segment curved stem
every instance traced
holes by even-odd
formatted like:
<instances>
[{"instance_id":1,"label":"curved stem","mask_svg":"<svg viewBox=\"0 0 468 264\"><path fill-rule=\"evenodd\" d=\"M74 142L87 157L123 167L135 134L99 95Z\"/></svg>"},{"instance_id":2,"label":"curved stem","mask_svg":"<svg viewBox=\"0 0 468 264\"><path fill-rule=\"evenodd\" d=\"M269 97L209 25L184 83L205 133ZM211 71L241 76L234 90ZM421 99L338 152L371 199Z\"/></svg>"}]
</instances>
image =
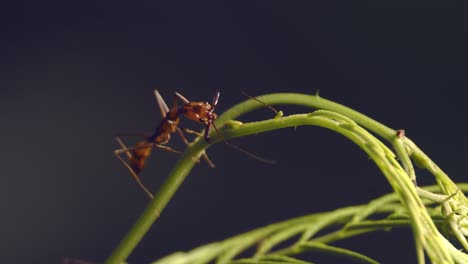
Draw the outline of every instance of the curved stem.
<instances>
[{"instance_id":1,"label":"curved stem","mask_svg":"<svg viewBox=\"0 0 468 264\"><path fill-rule=\"evenodd\" d=\"M270 94L258 96L256 98L268 105L295 105L318 109L327 110L341 114L348 117L358 124L367 129L390 141L396 133L396 131L350 108L335 102L323 98L318 95L311 95L295 93L273 93L275 94ZM233 120L244 114L265 106L254 100L250 99L236 105L226 111L221 115L220 115L215 123L220 128L229 120Z\"/></svg>"},{"instance_id":2,"label":"curved stem","mask_svg":"<svg viewBox=\"0 0 468 264\"><path fill-rule=\"evenodd\" d=\"M130 254L152 225L158 218L162 211L170 200L195 164L195 160L200 157L207 145L203 140L199 140L187 148L164 183L159 189L154 198L146 208L137 221L115 249L106 261L106 263L122 263ZM300 105L320 109L325 109L337 112L352 118L358 123L384 137L390 138L394 133L393 130L347 107L319 97L318 95L313 96L309 95L293 93L278 93L260 96L256 98L262 101L269 105L286 104ZM215 123L217 127L221 128L228 120L232 120L246 113L264 106L253 99L251 99L234 106L218 117ZM216 137L215 134L210 136Z\"/></svg>"},{"instance_id":3,"label":"curved stem","mask_svg":"<svg viewBox=\"0 0 468 264\"><path fill-rule=\"evenodd\" d=\"M160 188L153 199L133 226L117 247L112 253L105 263L123 263L146 233L154 222L159 216L192 168L208 146L203 140L198 139L186 149L164 183ZM262 101L269 105L286 104L298 105L320 109L326 109L343 115L387 140L391 140L396 132L382 124L358 112L347 107L322 98L317 95L310 95L291 93L279 93L260 96L256 98ZM227 139L252 134L256 134L267 131L292 126L297 126L305 124L311 124L309 116L305 115L294 115L292 116L247 124L238 124L236 129L230 129L223 131L223 137ZM229 109L223 114L219 116L215 123L218 128L222 128L227 122L247 113L263 106L254 100L247 100ZM328 127L333 124L324 124L330 120L317 118L313 124ZM216 141L221 139L214 134L210 136ZM358 143L360 139L356 137L353 141ZM393 184L394 188L402 183Z\"/></svg>"}]
</instances>

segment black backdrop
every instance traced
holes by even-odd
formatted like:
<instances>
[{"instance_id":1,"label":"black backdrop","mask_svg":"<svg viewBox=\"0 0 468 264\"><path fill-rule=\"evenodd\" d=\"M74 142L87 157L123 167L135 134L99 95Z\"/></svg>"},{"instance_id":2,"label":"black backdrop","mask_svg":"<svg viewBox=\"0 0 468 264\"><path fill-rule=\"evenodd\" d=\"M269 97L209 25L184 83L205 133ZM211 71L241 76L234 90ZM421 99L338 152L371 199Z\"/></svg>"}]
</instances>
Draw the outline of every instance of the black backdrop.
<instances>
[{"instance_id":1,"label":"black backdrop","mask_svg":"<svg viewBox=\"0 0 468 264\"><path fill-rule=\"evenodd\" d=\"M142 1L134 4L127 1L71 2L18 1L0 8L0 118L1 122L0 263L59 263L63 257L75 257L92 261L103 261L142 211L148 201L113 155L116 146L113 136L116 132L151 131L160 119L151 91L157 86L168 99L175 90L194 100L211 100L214 90L222 90L218 113L244 99L241 90L253 95L276 92L319 93L324 97L354 108L394 128L404 128L409 136L457 181L466 181L466 99L464 90L467 86L468 52L467 7L460 4L429 1L418 4L375 3L371 1L356 3L328 1L228 1L224 2L174 1ZM301 127L235 140L235 143L263 156L279 160L275 167L261 164L221 144L211 147L209 153L218 167L214 171L203 164L196 167L130 259L131 263L144 263L177 250L185 250L279 220L364 202L390 191L389 185L373 163L356 146L334 133L315 127ZM385 263L416 261L410 231L403 229L392 233L380 233L341 244L368 254ZM155 191L178 157L174 154L156 151L142 177ZM272 113L262 109L241 120L270 119ZM432 183L432 178L422 171L417 171L421 183ZM300 108L278 107L288 114L304 111ZM175 140L170 144L175 147L181 145Z\"/></svg>"}]
</instances>

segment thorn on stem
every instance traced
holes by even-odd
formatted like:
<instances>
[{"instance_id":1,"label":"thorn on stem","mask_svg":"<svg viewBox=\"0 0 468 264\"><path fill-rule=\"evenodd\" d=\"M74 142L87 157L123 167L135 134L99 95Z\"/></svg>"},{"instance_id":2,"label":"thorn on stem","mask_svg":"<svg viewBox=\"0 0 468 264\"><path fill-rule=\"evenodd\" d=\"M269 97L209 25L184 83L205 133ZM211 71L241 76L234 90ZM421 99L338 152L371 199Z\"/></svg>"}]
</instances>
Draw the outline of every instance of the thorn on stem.
<instances>
[{"instance_id":1,"label":"thorn on stem","mask_svg":"<svg viewBox=\"0 0 468 264\"><path fill-rule=\"evenodd\" d=\"M396 133L397 138L401 138L400 139L404 137L405 135L405 130L401 129L399 130L397 130Z\"/></svg>"}]
</instances>

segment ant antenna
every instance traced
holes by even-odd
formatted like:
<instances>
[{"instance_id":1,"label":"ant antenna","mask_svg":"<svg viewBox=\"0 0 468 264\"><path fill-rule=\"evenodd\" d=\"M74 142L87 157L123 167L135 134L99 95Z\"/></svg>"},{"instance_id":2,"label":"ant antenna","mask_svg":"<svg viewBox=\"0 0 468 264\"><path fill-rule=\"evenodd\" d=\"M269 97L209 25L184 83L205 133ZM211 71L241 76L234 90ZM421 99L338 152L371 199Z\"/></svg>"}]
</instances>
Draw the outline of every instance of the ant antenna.
<instances>
[{"instance_id":1,"label":"ant antenna","mask_svg":"<svg viewBox=\"0 0 468 264\"><path fill-rule=\"evenodd\" d=\"M254 97L249 95L246 93L242 91L241 93L245 96L260 103L264 105L270 109L274 112L275 112L277 116L280 115L280 112L278 111L273 107L258 99Z\"/></svg>"}]
</instances>

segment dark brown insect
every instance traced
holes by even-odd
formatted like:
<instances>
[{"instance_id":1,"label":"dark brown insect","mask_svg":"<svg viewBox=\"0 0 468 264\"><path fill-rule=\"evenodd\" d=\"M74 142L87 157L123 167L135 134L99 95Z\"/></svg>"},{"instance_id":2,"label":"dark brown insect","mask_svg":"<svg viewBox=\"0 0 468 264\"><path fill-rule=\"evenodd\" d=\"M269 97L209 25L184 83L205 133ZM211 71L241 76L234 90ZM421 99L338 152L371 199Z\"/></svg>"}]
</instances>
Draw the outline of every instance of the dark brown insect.
<instances>
[{"instance_id":1,"label":"dark brown insect","mask_svg":"<svg viewBox=\"0 0 468 264\"><path fill-rule=\"evenodd\" d=\"M191 102L183 96L176 92L174 96L173 106L170 110L157 90L154 91L157 103L163 118L158 125L153 134L148 133L136 134L117 134L116 139L121 148L114 151L117 157L129 171L134 179L150 198L154 198L152 194L142 182L138 175L143 169L149 156L151 155L153 148L160 148L171 152L180 153L179 151L164 145L169 142L172 134L177 131L184 143L188 145L189 143L179 125L181 115L185 117L205 125L203 138L207 143L211 142L209 136L212 126L221 138L223 137L214 124L218 114L214 113L220 96L220 92L216 91L211 104L207 102ZM275 162L273 161L264 159L253 154L223 139L226 144L259 161L271 164ZM133 136L142 137L143 139L135 144L133 148L128 148L123 142L122 137L126 137ZM210 167L215 167L213 163L204 152L202 157ZM186 129L184 131L202 136L196 132ZM121 157L121 153L125 153L128 161L126 161ZM178 99L184 103L179 107L178 104ZM263 103L257 99L247 95L250 98Z\"/></svg>"},{"instance_id":2,"label":"dark brown insect","mask_svg":"<svg viewBox=\"0 0 468 264\"><path fill-rule=\"evenodd\" d=\"M145 167L146 161L151 154L153 148L157 147L169 151L179 153L180 152L164 145L169 142L172 133L178 132L184 142L189 145L189 143L179 126L180 120L180 116L184 116L199 123L205 124L204 140L210 143L209 134L214 121L217 116L214 111L219 99L220 92L216 91L212 104L205 102L191 102L179 93L175 92L173 105L170 110L157 90L154 91L157 103L163 117L153 134L146 133L140 134L117 134L116 139L121 148L115 151L116 156L127 168L133 177L144 191L152 198L152 194L145 186L138 175ZM134 147L128 148L123 142L122 137L132 136L143 137L143 140L136 143ZM204 152L203 157L210 167L215 166ZM128 162L119 155L124 152L127 156ZM183 103L179 108L177 100L181 100Z\"/></svg>"}]
</instances>

